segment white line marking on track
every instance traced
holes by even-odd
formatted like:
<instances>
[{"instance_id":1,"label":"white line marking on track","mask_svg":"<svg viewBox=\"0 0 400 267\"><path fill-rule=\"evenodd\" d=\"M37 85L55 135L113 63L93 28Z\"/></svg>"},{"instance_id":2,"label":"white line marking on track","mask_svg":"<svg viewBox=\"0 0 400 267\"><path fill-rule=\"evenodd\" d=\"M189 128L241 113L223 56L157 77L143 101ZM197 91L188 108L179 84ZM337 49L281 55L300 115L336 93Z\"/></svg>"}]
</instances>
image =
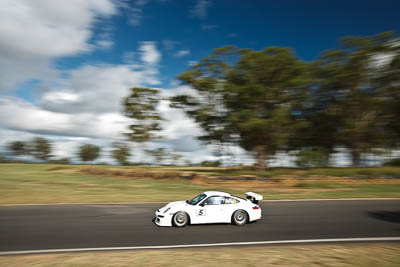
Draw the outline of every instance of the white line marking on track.
<instances>
[{"instance_id":1,"label":"white line marking on track","mask_svg":"<svg viewBox=\"0 0 400 267\"><path fill-rule=\"evenodd\" d=\"M294 240L263 241L249 242L241 242L221 243L199 244L177 245L155 246L147 246L125 247L110 247L88 248L57 249L35 250L14 251L10 251L0 252L0 256L9 255L33 254L44 253L57 253L80 252L103 251L132 250L157 249L189 248L204 247L227 246L259 245L286 244L316 243L345 242L369 242L376 241L374 242L391 241L400 241L400 237L375 237L373 238L346 238L324 239L316 239Z\"/></svg>"}]
</instances>

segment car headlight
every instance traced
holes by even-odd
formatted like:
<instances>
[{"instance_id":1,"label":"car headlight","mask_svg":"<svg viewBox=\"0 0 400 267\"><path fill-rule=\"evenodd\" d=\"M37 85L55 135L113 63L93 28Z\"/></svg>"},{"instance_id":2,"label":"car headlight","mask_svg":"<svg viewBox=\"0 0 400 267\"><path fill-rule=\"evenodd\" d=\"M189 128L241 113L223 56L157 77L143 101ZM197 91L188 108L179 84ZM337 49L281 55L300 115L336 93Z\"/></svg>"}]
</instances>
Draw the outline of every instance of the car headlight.
<instances>
[{"instance_id":1,"label":"car headlight","mask_svg":"<svg viewBox=\"0 0 400 267\"><path fill-rule=\"evenodd\" d=\"M164 214L170 210L170 207L166 208L168 209L165 209L163 213L164 213Z\"/></svg>"}]
</instances>

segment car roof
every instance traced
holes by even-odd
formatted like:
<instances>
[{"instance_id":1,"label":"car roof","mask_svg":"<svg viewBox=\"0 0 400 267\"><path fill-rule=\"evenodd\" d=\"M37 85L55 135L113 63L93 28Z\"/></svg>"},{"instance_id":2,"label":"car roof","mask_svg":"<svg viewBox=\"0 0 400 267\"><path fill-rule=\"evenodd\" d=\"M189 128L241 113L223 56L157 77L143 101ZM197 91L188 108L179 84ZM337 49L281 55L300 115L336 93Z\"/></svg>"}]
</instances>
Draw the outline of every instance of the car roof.
<instances>
[{"instance_id":1,"label":"car roof","mask_svg":"<svg viewBox=\"0 0 400 267\"><path fill-rule=\"evenodd\" d=\"M207 191L202 193L206 194L208 196L231 196L231 194L225 192L215 191Z\"/></svg>"}]
</instances>

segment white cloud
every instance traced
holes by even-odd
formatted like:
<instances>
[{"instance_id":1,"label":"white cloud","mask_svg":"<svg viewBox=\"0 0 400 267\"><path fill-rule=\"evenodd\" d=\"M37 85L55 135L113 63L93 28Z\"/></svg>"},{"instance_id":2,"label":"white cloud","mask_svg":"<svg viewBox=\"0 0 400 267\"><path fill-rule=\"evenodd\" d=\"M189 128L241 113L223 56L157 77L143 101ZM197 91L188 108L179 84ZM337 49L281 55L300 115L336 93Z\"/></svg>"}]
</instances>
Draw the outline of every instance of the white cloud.
<instances>
[{"instance_id":1,"label":"white cloud","mask_svg":"<svg viewBox=\"0 0 400 267\"><path fill-rule=\"evenodd\" d=\"M129 3L127 3L123 4L123 7L127 10L128 14L128 21L133 27L139 26L144 18L143 13L143 9L149 2L149 0L138 0L132 3L134 4L132 5Z\"/></svg>"},{"instance_id":2,"label":"white cloud","mask_svg":"<svg viewBox=\"0 0 400 267\"><path fill-rule=\"evenodd\" d=\"M122 134L126 131L126 127L128 123L128 119L119 113L104 113L100 114L90 113L70 114L45 110L26 101L16 98L2 98L0 101L0 125L7 129L23 131L32 133L65 136L92 137L113 138L122 138Z\"/></svg>"},{"instance_id":3,"label":"white cloud","mask_svg":"<svg viewBox=\"0 0 400 267\"><path fill-rule=\"evenodd\" d=\"M191 52L188 50L180 50L176 52L174 56L179 57L186 57L184 56L190 55Z\"/></svg>"},{"instance_id":4,"label":"white cloud","mask_svg":"<svg viewBox=\"0 0 400 267\"><path fill-rule=\"evenodd\" d=\"M157 74L157 70L145 67L145 68L135 65L111 65L101 64L99 65L85 65L79 68L67 72L68 78L62 79L44 86L38 93L38 104L43 108L51 111L67 113L73 113L92 112L96 113L113 112L118 112L121 108L121 99L127 95L129 88L137 86L144 86L150 84L158 84Z\"/></svg>"},{"instance_id":5,"label":"white cloud","mask_svg":"<svg viewBox=\"0 0 400 267\"><path fill-rule=\"evenodd\" d=\"M50 78L56 76L57 72L49 67L49 62L46 58L34 57L28 57L30 56L22 57L14 57L7 55L3 53L0 47L0 65L2 70L0 73L0 92L8 91L14 89L18 86L32 79L36 79L45 77Z\"/></svg>"},{"instance_id":6,"label":"white cloud","mask_svg":"<svg viewBox=\"0 0 400 267\"><path fill-rule=\"evenodd\" d=\"M193 17L202 18L206 18L208 15L208 9L211 5L211 1L207 0L196 0L196 4L195 5L190 11L190 15Z\"/></svg>"},{"instance_id":7,"label":"white cloud","mask_svg":"<svg viewBox=\"0 0 400 267\"><path fill-rule=\"evenodd\" d=\"M96 46L98 46L98 47L106 50L107 49L111 48L114 44L114 42L110 40L106 40L102 39L104 40L99 40L95 42Z\"/></svg>"},{"instance_id":8,"label":"white cloud","mask_svg":"<svg viewBox=\"0 0 400 267\"><path fill-rule=\"evenodd\" d=\"M64 72L66 78L60 78L44 83L38 91L38 97L37 101L40 107L50 111L66 113L74 113L91 112L95 113L114 112L119 112L121 109L121 102L122 98L128 95L129 88L140 86L152 86L160 84L158 77L158 63L161 59L161 54L156 47L156 43L152 42L143 42L139 44L138 52L131 52L130 55L139 55L141 60L136 62L138 64L130 64L112 65L108 64L88 65L84 65L76 69Z\"/></svg>"},{"instance_id":9,"label":"white cloud","mask_svg":"<svg viewBox=\"0 0 400 267\"><path fill-rule=\"evenodd\" d=\"M7 49L10 54L39 55L52 57L70 55L91 49L87 41L91 34L90 28L96 16L106 16L113 15L116 11L111 2L106 0L92 1L81 0L69 1L61 1L43 0L29 1L25 0L15 1L4 0L0 9L0 33L1 45L3 49Z\"/></svg>"},{"instance_id":10,"label":"white cloud","mask_svg":"<svg viewBox=\"0 0 400 267\"><path fill-rule=\"evenodd\" d=\"M99 48L103 50L107 50L111 48L114 44L113 38L112 34L115 29L111 24L102 26L102 32L96 35L95 38L94 44Z\"/></svg>"},{"instance_id":11,"label":"white cloud","mask_svg":"<svg viewBox=\"0 0 400 267\"><path fill-rule=\"evenodd\" d=\"M157 64L161 59L161 53L157 50L156 43L151 41L144 41L146 42L142 42L139 48L139 50L141 53L141 58L143 62L148 64L151 65Z\"/></svg>"},{"instance_id":12,"label":"white cloud","mask_svg":"<svg viewBox=\"0 0 400 267\"><path fill-rule=\"evenodd\" d=\"M54 72L50 66L51 59L73 55L91 50L95 47L89 43L92 33L92 26L98 17L107 17L117 14L116 6L112 0L75 0L67 1L37 0L33 1L25 0L2 0L0 4L0 64L2 68L0 75L0 91L10 90L30 79L45 77ZM105 42L99 45L105 46Z\"/></svg>"},{"instance_id":13,"label":"white cloud","mask_svg":"<svg viewBox=\"0 0 400 267\"><path fill-rule=\"evenodd\" d=\"M169 101L161 101L158 109L162 115L166 120L162 124L162 128L161 135L166 139L178 139L184 136L200 136L203 132L196 123L185 114L182 110L169 107L170 103Z\"/></svg>"},{"instance_id":14,"label":"white cloud","mask_svg":"<svg viewBox=\"0 0 400 267\"><path fill-rule=\"evenodd\" d=\"M45 94L42 96L44 101L52 102L61 104L66 103L76 102L79 101L79 95L72 93L74 92L68 91L57 91L55 92L49 92L46 94Z\"/></svg>"}]
</instances>

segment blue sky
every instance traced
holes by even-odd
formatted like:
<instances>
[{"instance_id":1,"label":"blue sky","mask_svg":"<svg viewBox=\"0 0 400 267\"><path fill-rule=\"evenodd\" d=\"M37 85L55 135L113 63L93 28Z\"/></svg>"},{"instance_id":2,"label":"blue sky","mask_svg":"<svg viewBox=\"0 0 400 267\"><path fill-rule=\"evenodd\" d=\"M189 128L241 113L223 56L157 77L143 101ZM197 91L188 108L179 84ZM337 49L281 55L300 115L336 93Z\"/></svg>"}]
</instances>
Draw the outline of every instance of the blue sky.
<instances>
[{"instance_id":1,"label":"blue sky","mask_svg":"<svg viewBox=\"0 0 400 267\"><path fill-rule=\"evenodd\" d=\"M400 31L400 19L398 13L400 6L400 1L348 1L292 0L277 1L255 0L248 1L228 0L204 1L204 11L194 11L200 1L179 0L157 1L148 1L141 7L142 12L136 26L129 22L132 16L130 9L123 9L119 15L106 20L99 21L95 26L95 36L108 32L113 43L111 48L93 53L59 60L55 63L61 68L73 68L82 63L99 61L117 64L123 62L124 54L135 50L138 42L146 40L157 42L159 48L163 53L162 63L160 67L160 78L163 87L167 88L171 86L170 82L181 72L187 69L188 61L196 61L208 55L213 49L227 45L233 45L243 48L261 49L267 46L285 46L292 47L300 58L307 61L314 60L321 51L336 47L338 38L349 35L372 35L389 30ZM188 55L180 57L174 56L178 51L190 51ZM131 7L135 7L135 1L128 1ZM169 41L170 47L165 43Z\"/></svg>"},{"instance_id":2,"label":"blue sky","mask_svg":"<svg viewBox=\"0 0 400 267\"><path fill-rule=\"evenodd\" d=\"M255 0L242 1L236 0L83 0L68 1L38 0L0 0L0 103L0 129L1 145L16 139L27 139L37 135L42 135L54 141L57 157L72 155L80 143L93 143L107 147L114 141L123 139L122 134L129 122L120 112L120 99L127 95L129 87L138 86L157 87L166 95L191 89L179 85L175 79L176 75L188 69L189 65L210 54L213 49L227 45L233 45L243 48L260 49L270 46L283 46L292 47L299 58L311 62L324 50L337 47L337 41L340 37L352 35L374 35L384 31L400 31L400 1L345 1L287 0L277 1ZM194 138L202 131L180 111L170 109L167 102L159 107L169 121L164 132L165 142L149 144L154 147L162 146L181 153L190 158L195 153L198 159L213 159L212 149L200 145ZM108 161L109 157L105 156L101 160Z\"/></svg>"}]
</instances>

